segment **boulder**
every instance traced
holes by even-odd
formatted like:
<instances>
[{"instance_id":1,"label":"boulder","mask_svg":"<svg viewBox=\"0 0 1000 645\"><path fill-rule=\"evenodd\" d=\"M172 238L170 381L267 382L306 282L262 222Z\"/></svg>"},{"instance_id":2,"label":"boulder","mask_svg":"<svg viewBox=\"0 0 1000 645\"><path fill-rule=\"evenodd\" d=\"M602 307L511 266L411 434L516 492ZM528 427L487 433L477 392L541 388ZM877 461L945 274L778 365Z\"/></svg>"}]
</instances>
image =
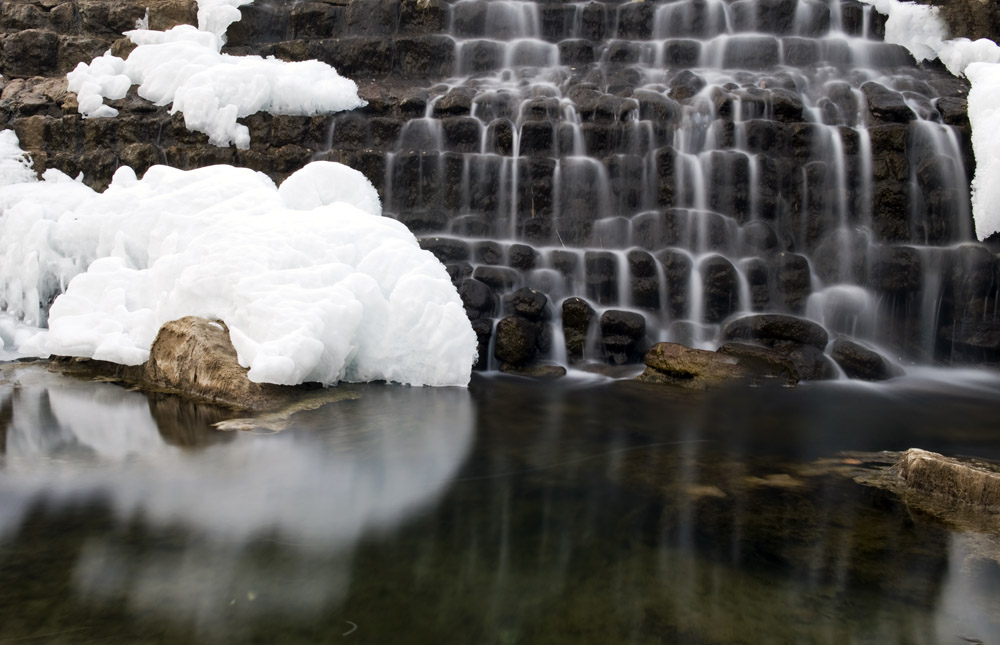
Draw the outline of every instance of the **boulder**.
<instances>
[{"instance_id":1,"label":"boulder","mask_svg":"<svg viewBox=\"0 0 1000 645\"><path fill-rule=\"evenodd\" d=\"M973 460L960 460L920 449L912 448L902 454L892 469L908 488L944 498L994 511L1000 510L1000 469L995 465Z\"/></svg>"},{"instance_id":2,"label":"boulder","mask_svg":"<svg viewBox=\"0 0 1000 645\"><path fill-rule=\"evenodd\" d=\"M609 360L614 364L621 365L638 357L642 350L646 332L646 321L644 316L638 313L616 310L608 310L603 313L600 319L601 340L604 350Z\"/></svg>"},{"instance_id":3,"label":"boulder","mask_svg":"<svg viewBox=\"0 0 1000 645\"><path fill-rule=\"evenodd\" d=\"M902 94L873 81L862 84L861 89L869 110L874 119L884 122L907 123L917 117L906 103Z\"/></svg>"},{"instance_id":4,"label":"boulder","mask_svg":"<svg viewBox=\"0 0 1000 645\"><path fill-rule=\"evenodd\" d=\"M792 316L777 314L759 314L739 318L726 324L723 330L723 336L728 340L750 340L766 346L773 346L785 341L795 344L812 346L822 351L826 347L829 337L825 329L817 323Z\"/></svg>"},{"instance_id":5,"label":"boulder","mask_svg":"<svg viewBox=\"0 0 1000 645\"><path fill-rule=\"evenodd\" d=\"M499 369L502 373L540 380L554 380L565 376L567 372L566 368L560 365L546 364L527 366L512 366L508 364L502 364Z\"/></svg>"},{"instance_id":6,"label":"boulder","mask_svg":"<svg viewBox=\"0 0 1000 645\"><path fill-rule=\"evenodd\" d=\"M591 325L596 317L596 312L585 299L572 297L565 300L562 305L562 312L563 330L566 346L567 358L570 363L580 362L584 357L587 337Z\"/></svg>"},{"instance_id":7,"label":"boulder","mask_svg":"<svg viewBox=\"0 0 1000 645\"><path fill-rule=\"evenodd\" d=\"M539 333L536 325L518 316L507 316L499 321L496 328L496 337L494 351L494 356L503 364L513 367L523 366L532 362L538 355L537 342Z\"/></svg>"},{"instance_id":8,"label":"boulder","mask_svg":"<svg viewBox=\"0 0 1000 645\"><path fill-rule=\"evenodd\" d=\"M902 373L899 369L878 353L847 339L836 339L831 346L830 356L841 368L848 377L858 379L874 381L886 380Z\"/></svg>"},{"instance_id":9,"label":"boulder","mask_svg":"<svg viewBox=\"0 0 1000 645\"><path fill-rule=\"evenodd\" d=\"M526 287L520 289L510 296L509 303L514 314L533 322L541 321L547 317L547 297L541 292Z\"/></svg>"},{"instance_id":10,"label":"boulder","mask_svg":"<svg viewBox=\"0 0 1000 645\"><path fill-rule=\"evenodd\" d=\"M718 353L738 358L743 366L749 368L756 374L764 378L782 380L787 386L796 386L800 379L800 375L795 363L782 353L772 349L743 343L730 342L725 344L718 349Z\"/></svg>"},{"instance_id":11,"label":"boulder","mask_svg":"<svg viewBox=\"0 0 1000 645\"><path fill-rule=\"evenodd\" d=\"M150 349L149 359L143 365L134 367L118 366L122 378L144 389L178 393L196 400L242 409L262 409L276 406L304 388L252 382L247 376L248 369L239 364L236 351L231 342L228 329L224 323L193 316L189 316L165 323L160 329Z\"/></svg>"},{"instance_id":12,"label":"boulder","mask_svg":"<svg viewBox=\"0 0 1000 645\"><path fill-rule=\"evenodd\" d=\"M705 350L695 349L675 343L662 342L655 345L646 353L644 360L647 369L637 378L641 381L653 383L674 385L690 389L706 389L723 385L727 383L747 380L751 375L750 371L742 365L741 361L736 357Z\"/></svg>"}]
</instances>

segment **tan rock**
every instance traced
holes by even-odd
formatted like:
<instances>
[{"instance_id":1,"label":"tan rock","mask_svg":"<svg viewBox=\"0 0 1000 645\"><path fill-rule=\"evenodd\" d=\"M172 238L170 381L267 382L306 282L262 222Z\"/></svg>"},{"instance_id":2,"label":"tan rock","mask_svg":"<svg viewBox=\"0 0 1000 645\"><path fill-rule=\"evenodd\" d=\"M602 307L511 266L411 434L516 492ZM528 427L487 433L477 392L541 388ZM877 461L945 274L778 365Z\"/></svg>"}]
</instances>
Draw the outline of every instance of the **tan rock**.
<instances>
[{"instance_id":1,"label":"tan rock","mask_svg":"<svg viewBox=\"0 0 1000 645\"><path fill-rule=\"evenodd\" d=\"M236 351L231 342L228 329L224 323L189 316L163 324L151 347L149 360L141 367L140 385L145 388L181 393L196 399L240 408L257 409L271 406L289 396L297 388L252 382L247 376L247 369L239 365Z\"/></svg>"},{"instance_id":2,"label":"tan rock","mask_svg":"<svg viewBox=\"0 0 1000 645\"><path fill-rule=\"evenodd\" d=\"M995 465L973 460L962 460L946 457L940 454L914 448L903 452L893 469L909 488L991 510L1000 511L1000 470Z\"/></svg>"}]
</instances>

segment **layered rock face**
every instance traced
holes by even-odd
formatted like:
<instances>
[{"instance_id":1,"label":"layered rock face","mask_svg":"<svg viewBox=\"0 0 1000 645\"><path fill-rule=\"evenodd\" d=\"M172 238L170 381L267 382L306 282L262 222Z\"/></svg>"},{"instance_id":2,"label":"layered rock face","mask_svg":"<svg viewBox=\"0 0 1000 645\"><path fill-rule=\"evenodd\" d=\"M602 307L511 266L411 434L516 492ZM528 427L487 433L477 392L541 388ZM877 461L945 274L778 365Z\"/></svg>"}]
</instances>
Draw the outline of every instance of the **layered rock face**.
<instances>
[{"instance_id":1,"label":"layered rock face","mask_svg":"<svg viewBox=\"0 0 1000 645\"><path fill-rule=\"evenodd\" d=\"M109 3L44 0L3 5L0 125L14 128L38 168L57 167L100 188L121 163L143 171L155 162L188 168L223 162L250 167L280 179L315 158L340 161L364 172L379 190L386 214L405 222L449 268L480 338L481 366L522 371L539 362L637 362L655 341L671 341L713 349L724 343L733 319L764 313L807 318L825 329L847 368L891 374L864 345L916 361L1000 362L1000 319L996 318L1000 264L990 250L973 243L968 187L973 168L965 106L966 84L933 66L918 67L904 50L881 42L881 16L854 0L698 0L556 3L521 0L347 0L307 2L261 0L242 8L243 19L229 28L226 52L325 61L358 82L368 107L332 117L249 116L250 150L211 147L203 135L186 131L181 118L131 95L115 103L121 117L81 120L58 75L110 46L126 50L118 39L149 7L151 28L192 20L191 2ZM768 345L752 334L738 341Z\"/></svg>"}]
</instances>

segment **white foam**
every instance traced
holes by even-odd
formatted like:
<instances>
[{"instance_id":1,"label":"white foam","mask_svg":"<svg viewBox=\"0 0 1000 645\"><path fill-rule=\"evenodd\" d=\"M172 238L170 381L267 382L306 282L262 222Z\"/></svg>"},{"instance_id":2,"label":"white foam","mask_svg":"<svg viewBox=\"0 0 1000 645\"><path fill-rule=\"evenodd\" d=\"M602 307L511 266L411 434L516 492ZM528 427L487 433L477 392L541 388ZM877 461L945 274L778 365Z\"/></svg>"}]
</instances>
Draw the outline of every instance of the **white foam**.
<instances>
[{"instance_id":1,"label":"white foam","mask_svg":"<svg viewBox=\"0 0 1000 645\"><path fill-rule=\"evenodd\" d=\"M966 75L972 86L968 99L968 113L973 132L972 137L973 149L976 160L976 172L972 184L972 205L977 237L982 240L1000 230L1000 187L996 180L1000 173L1000 87L1000 47L993 41L986 39L972 41L966 38L949 39L947 27L937 7L893 0L862 0L887 17L885 41L905 46L918 61L938 57L953 75Z\"/></svg>"},{"instance_id":2,"label":"white foam","mask_svg":"<svg viewBox=\"0 0 1000 645\"><path fill-rule=\"evenodd\" d=\"M138 85L138 95L158 105L171 105L171 113L182 112L187 128L207 134L211 143L218 146L234 144L241 149L249 148L250 135L247 127L236 120L261 111L273 114L307 116L364 107L365 103L359 96L356 83L339 75L333 67L319 61L286 62L270 57L229 55L220 53L228 25L242 17L238 8L253 0L200 0L198 13L199 27L181 25L164 32L141 29L125 32L137 46L124 61L108 52L89 63L80 63L67 77L69 90L77 93L80 113L89 118L117 116L117 110L105 104L103 99L122 99L132 85Z\"/></svg>"},{"instance_id":3,"label":"white foam","mask_svg":"<svg viewBox=\"0 0 1000 645\"><path fill-rule=\"evenodd\" d=\"M18 344L21 353L84 356L126 364L142 363L161 324L189 314L226 321L240 360L254 381L284 383L384 380L419 385L467 385L476 354L476 338L445 268L431 253L420 249L413 235L398 221L381 217L377 192L361 173L331 162L313 163L291 176L279 190L265 174L222 165L187 172L159 165L149 169L140 181L128 167L120 168L106 192L99 193L55 170L46 171L42 182L25 176L21 152L12 133L3 133L0 168L15 167L0 184L0 302L3 312L30 326L47 323L48 329ZM55 298L46 318L44 306Z\"/></svg>"}]
</instances>

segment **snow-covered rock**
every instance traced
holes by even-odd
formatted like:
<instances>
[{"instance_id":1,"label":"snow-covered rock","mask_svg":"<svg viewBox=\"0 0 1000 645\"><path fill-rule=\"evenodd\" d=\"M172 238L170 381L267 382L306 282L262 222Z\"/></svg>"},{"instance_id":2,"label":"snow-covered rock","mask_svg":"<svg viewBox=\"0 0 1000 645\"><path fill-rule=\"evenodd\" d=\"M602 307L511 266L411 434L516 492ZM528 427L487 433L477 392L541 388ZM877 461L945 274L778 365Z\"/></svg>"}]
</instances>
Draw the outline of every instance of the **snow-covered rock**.
<instances>
[{"instance_id":1,"label":"snow-covered rock","mask_svg":"<svg viewBox=\"0 0 1000 645\"><path fill-rule=\"evenodd\" d=\"M478 345L460 299L443 265L398 221L381 217L377 192L361 173L331 162L316 162L290 176L281 190L265 175L246 169L218 166L186 171L155 165L140 179L127 167L120 168L106 192L99 193L53 169L36 181L12 131L0 133L0 304L4 313L28 325L49 327L18 343L21 353L83 356L130 365L144 363L156 333L165 322L190 315L225 321L238 354L252 381L282 384L382 380L419 385L467 385Z\"/></svg>"}]
</instances>

